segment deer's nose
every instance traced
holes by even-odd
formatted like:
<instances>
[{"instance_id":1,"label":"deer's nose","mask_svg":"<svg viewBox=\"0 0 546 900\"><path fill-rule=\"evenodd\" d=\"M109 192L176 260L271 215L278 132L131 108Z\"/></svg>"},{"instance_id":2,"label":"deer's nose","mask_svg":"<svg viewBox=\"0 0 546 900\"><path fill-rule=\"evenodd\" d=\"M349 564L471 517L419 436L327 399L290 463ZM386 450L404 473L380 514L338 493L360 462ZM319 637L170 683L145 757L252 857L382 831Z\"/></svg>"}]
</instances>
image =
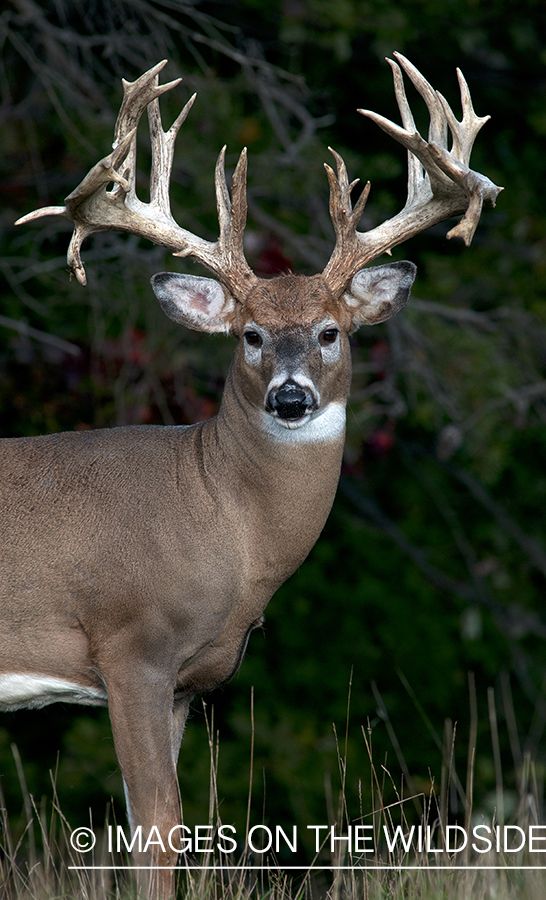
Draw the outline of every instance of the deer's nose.
<instances>
[{"instance_id":1,"label":"deer's nose","mask_svg":"<svg viewBox=\"0 0 546 900\"><path fill-rule=\"evenodd\" d=\"M304 416L317 406L313 397L294 381L290 379L285 382L277 389L273 389L269 394L267 400L267 407L270 411L274 412L282 419L298 419Z\"/></svg>"}]
</instances>

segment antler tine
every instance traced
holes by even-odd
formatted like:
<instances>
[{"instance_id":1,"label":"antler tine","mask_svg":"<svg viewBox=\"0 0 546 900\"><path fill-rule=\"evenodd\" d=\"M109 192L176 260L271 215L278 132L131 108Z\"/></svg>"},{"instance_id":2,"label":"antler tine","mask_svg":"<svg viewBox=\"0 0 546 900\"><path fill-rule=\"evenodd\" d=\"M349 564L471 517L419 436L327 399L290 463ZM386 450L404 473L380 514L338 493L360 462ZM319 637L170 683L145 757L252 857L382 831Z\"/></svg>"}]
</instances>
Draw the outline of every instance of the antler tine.
<instances>
[{"instance_id":1,"label":"antler tine","mask_svg":"<svg viewBox=\"0 0 546 900\"><path fill-rule=\"evenodd\" d=\"M247 150L243 148L233 176L231 199L225 175L225 159L226 147L224 146L219 155L215 170L215 186L220 232L218 241L211 247L215 262L215 268L203 256L199 257L201 261L215 272L234 297L244 298L248 289L257 279L244 258L243 241L247 212L246 192ZM174 253L175 256L185 257L190 255L197 256L193 248L188 246Z\"/></svg>"},{"instance_id":2,"label":"antler tine","mask_svg":"<svg viewBox=\"0 0 546 900\"><path fill-rule=\"evenodd\" d=\"M449 188L449 180L437 167L429 152L432 143L447 149L447 128L442 106L438 97L432 98L433 89L414 67L400 54L395 54L402 64L410 68L412 80L427 104L431 118L429 133L440 139L436 143L429 137L429 143L422 138L416 128L406 96L400 67L392 60L387 59L393 73L395 94L403 122L403 128L371 110L359 109L358 112L375 122L383 130L408 149L408 196L406 208L415 203L427 201L436 191ZM443 127L440 127L439 116L443 118Z\"/></svg>"},{"instance_id":3,"label":"antler tine","mask_svg":"<svg viewBox=\"0 0 546 900\"><path fill-rule=\"evenodd\" d=\"M330 186L330 210L332 217L336 217L342 221L346 221L350 225L356 227L363 213L369 192L370 184L368 182L361 194L353 211L351 196L352 189L360 182L358 178L349 183L346 166L341 156L329 146L328 148L336 160L337 178L330 166L324 163ZM340 213L342 213L344 219L341 219Z\"/></svg>"},{"instance_id":4,"label":"antler tine","mask_svg":"<svg viewBox=\"0 0 546 900\"><path fill-rule=\"evenodd\" d=\"M225 144L218 157L215 169L215 189L220 231L220 236L224 235L229 226L231 210L231 202L225 174L225 156L227 148Z\"/></svg>"},{"instance_id":5,"label":"antler tine","mask_svg":"<svg viewBox=\"0 0 546 900\"><path fill-rule=\"evenodd\" d=\"M341 156L329 146L329 150L336 160L337 175L328 164L324 164L329 183L330 193L329 209L336 237L336 243L332 255L323 275L336 297L341 294L347 281L346 273L348 269L353 270L355 254L359 256L360 248L355 240L356 230L363 213L371 187L370 182L365 185L354 208L351 199L351 192L360 179L349 182L346 166Z\"/></svg>"},{"instance_id":6,"label":"antler tine","mask_svg":"<svg viewBox=\"0 0 546 900\"><path fill-rule=\"evenodd\" d=\"M450 129L453 141L451 154L468 166L473 145L477 135L485 123L490 120L490 116L480 117L476 116L472 103L470 92L467 83L461 70L457 68L457 73L460 89L461 105L463 113L462 120L458 122L447 101L439 91L438 98L442 104Z\"/></svg>"},{"instance_id":7,"label":"antler tine","mask_svg":"<svg viewBox=\"0 0 546 900\"><path fill-rule=\"evenodd\" d=\"M247 147L243 148L233 175L231 202L225 176L225 155L226 147L224 146L218 160L215 176L220 230L220 241L225 247L227 252L236 254L242 251L244 230L246 225L247 211L246 189L247 177Z\"/></svg>"},{"instance_id":8,"label":"antler tine","mask_svg":"<svg viewBox=\"0 0 546 900\"><path fill-rule=\"evenodd\" d=\"M220 155L216 173L216 185L221 235L216 242L207 241L180 227L172 217L169 198L169 183L172 167L175 139L193 104L195 95L191 98L168 131L163 130L159 106L159 97L179 84L181 79L159 85L159 74L167 62L162 61L133 82L123 81L124 97L116 123L113 151L93 167L80 184L65 200L65 207L45 207L18 220L18 224L49 215L57 215L70 219L75 227L68 253L68 266L81 285L87 282L80 254L82 241L92 233L108 230L124 231L144 237L180 256L193 256L214 273L234 298L243 300L256 279L246 261L243 250L243 233L246 220L246 150L242 153L233 180L233 203L230 199L224 172L224 150ZM142 114L147 107L152 147L152 163L150 201L143 203L136 194L136 130ZM105 188L113 182L115 187L109 191Z\"/></svg>"},{"instance_id":9,"label":"antler tine","mask_svg":"<svg viewBox=\"0 0 546 900\"><path fill-rule=\"evenodd\" d=\"M342 271L347 262L347 256L352 250L353 237L364 210L370 189L370 181L365 185L353 210L351 194L359 179L349 183L346 166L341 156L329 146L329 150L336 160L337 175L329 165L324 164L330 186L330 198L329 209L336 236L336 245L330 261L328 271L325 270L325 277L335 278L338 271Z\"/></svg>"},{"instance_id":10,"label":"antler tine","mask_svg":"<svg viewBox=\"0 0 546 900\"><path fill-rule=\"evenodd\" d=\"M415 123L407 98L401 68L392 60L387 58L387 62L390 66L392 72L396 99L405 131L411 134L417 133ZM408 149L407 154L408 176L408 183L407 204L412 204L423 191L423 183L426 173L418 158ZM427 184L430 189L430 184L427 176Z\"/></svg>"},{"instance_id":11,"label":"antler tine","mask_svg":"<svg viewBox=\"0 0 546 900\"><path fill-rule=\"evenodd\" d=\"M143 112L153 99L158 98L181 83L181 77L163 85L159 85L159 74L167 64L167 60L163 60L132 82L122 79L124 96L116 122L115 129L114 147L121 141L126 133L137 125Z\"/></svg>"},{"instance_id":12,"label":"antler tine","mask_svg":"<svg viewBox=\"0 0 546 900\"><path fill-rule=\"evenodd\" d=\"M447 147L447 124L443 109L436 92L430 84L411 62L400 53L394 52L394 56L406 73L425 102L430 115L430 123L428 135L428 141L436 143L443 147Z\"/></svg>"},{"instance_id":13,"label":"antler tine","mask_svg":"<svg viewBox=\"0 0 546 900\"><path fill-rule=\"evenodd\" d=\"M131 130L134 134L134 138L130 146L126 161L126 171L128 176L129 190L134 193L136 189L136 130L145 109L167 91L175 87L181 82L180 78L164 85L159 85L159 74L168 62L163 60L132 82L122 79L124 95L115 126L113 148L115 149L122 142ZM113 192L114 196L120 188L114 188Z\"/></svg>"},{"instance_id":14,"label":"antler tine","mask_svg":"<svg viewBox=\"0 0 546 900\"><path fill-rule=\"evenodd\" d=\"M56 215L71 220L71 215L66 203L72 200L87 196L103 185L113 181L121 186L125 191L129 191L129 185L126 179L119 175L115 167L121 164L127 156L134 134L134 130L127 134L123 142L110 154L98 162L88 173L77 188L66 198L64 206L47 207L32 211L16 220L15 225L26 224L39 218Z\"/></svg>"},{"instance_id":15,"label":"antler tine","mask_svg":"<svg viewBox=\"0 0 546 900\"><path fill-rule=\"evenodd\" d=\"M173 162L175 142L180 128L186 119L198 95L194 93L190 98L175 121L167 132L163 131L158 97L154 98L148 106L148 117L150 130L152 150L152 166L150 184L150 204L171 217L169 189Z\"/></svg>"},{"instance_id":16,"label":"antler tine","mask_svg":"<svg viewBox=\"0 0 546 900\"><path fill-rule=\"evenodd\" d=\"M477 118L473 109L468 88L462 74L458 73L463 112L462 121L458 122L446 101L405 57L396 52L397 63L387 59L393 73L395 93L402 120L403 128L371 110L358 110L408 150L408 196L404 209L394 217L366 233L356 232L357 223L349 216L343 202L343 194L346 177L338 168L337 183L333 172L326 167L330 184L330 208L336 235L336 245L323 274L336 297L342 295L356 271L384 252L431 226L459 213L464 213L463 220L448 233L447 238L460 237L469 246L478 223L484 200L494 206L501 188L468 167L471 149L477 133L489 117ZM430 116L428 143L417 131L406 96L401 67L408 76L426 103ZM451 152L447 147L448 126L454 140Z\"/></svg>"},{"instance_id":17,"label":"antler tine","mask_svg":"<svg viewBox=\"0 0 546 900\"><path fill-rule=\"evenodd\" d=\"M136 127L128 133L111 154L97 163L84 178L80 184L65 200L65 206L61 214L73 221L75 228L67 254L67 262L70 272L82 286L86 286L87 280L80 252L82 243L85 238L100 229L83 219L79 214L80 207L90 198L97 196L99 192L105 190L106 185L114 181L125 195L130 191L130 182L118 173L117 168L125 161L131 150L136 132ZM48 214L47 209L37 211L32 215L37 218Z\"/></svg>"}]
</instances>

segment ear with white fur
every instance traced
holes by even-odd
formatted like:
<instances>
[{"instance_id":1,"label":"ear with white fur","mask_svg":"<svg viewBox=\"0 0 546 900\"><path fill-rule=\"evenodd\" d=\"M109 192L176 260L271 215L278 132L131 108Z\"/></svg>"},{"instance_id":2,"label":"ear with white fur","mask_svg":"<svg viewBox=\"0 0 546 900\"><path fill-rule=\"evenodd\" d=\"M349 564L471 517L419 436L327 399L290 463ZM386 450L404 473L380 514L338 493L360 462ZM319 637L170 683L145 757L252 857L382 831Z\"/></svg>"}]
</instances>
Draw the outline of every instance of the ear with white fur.
<instances>
[{"instance_id":1,"label":"ear with white fur","mask_svg":"<svg viewBox=\"0 0 546 900\"><path fill-rule=\"evenodd\" d=\"M416 273L416 266L408 260L364 269L356 273L343 297L353 315L354 329L363 324L370 325L385 321L397 313L408 301Z\"/></svg>"},{"instance_id":2,"label":"ear with white fur","mask_svg":"<svg viewBox=\"0 0 546 900\"><path fill-rule=\"evenodd\" d=\"M235 305L233 298L226 295L220 283L212 279L185 274L169 273L164 272L154 275L151 280L152 287L164 311L171 319L192 329L212 333L229 333L232 315Z\"/></svg>"}]
</instances>

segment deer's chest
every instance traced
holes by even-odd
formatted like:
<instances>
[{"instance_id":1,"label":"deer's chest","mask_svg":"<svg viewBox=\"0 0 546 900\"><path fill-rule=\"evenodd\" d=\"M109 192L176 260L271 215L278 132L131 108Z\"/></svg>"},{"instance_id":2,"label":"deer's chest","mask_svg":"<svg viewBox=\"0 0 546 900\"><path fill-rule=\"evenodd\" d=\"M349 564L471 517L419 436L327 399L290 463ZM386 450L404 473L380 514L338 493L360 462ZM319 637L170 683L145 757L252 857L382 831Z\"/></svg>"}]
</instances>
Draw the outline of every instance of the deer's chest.
<instances>
[{"instance_id":1,"label":"deer's chest","mask_svg":"<svg viewBox=\"0 0 546 900\"><path fill-rule=\"evenodd\" d=\"M263 624L264 618L262 614L243 629L239 625L231 628L227 627L221 635L206 642L193 653L189 658L185 659L178 673L176 691L184 693L192 693L208 691L229 680L238 670L245 654L251 632Z\"/></svg>"}]
</instances>

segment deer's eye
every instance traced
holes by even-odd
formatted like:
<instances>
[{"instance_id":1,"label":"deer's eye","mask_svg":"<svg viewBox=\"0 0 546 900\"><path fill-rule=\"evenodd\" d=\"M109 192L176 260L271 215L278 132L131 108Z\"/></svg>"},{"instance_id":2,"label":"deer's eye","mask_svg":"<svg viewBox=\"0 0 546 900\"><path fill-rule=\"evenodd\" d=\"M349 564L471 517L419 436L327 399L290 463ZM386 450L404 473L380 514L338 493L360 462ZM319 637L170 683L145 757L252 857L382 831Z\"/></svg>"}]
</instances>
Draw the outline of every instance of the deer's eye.
<instances>
[{"instance_id":1,"label":"deer's eye","mask_svg":"<svg viewBox=\"0 0 546 900\"><path fill-rule=\"evenodd\" d=\"M319 340L322 345L332 344L335 343L339 333L338 329L334 328L329 328L324 331L320 336Z\"/></svg>"},{"instance_id":2,"label":"deer's eye","mask_svg":"<svg viewBox=\"0 0 546 900\"><path fill-rule=\"evenodd\" d=\"M244 335L246 341L249 345L257 347L261 347L263 342L261 336L257 332L253 331L248 331L244 333Z\"/></svg>"}]
</instances>

